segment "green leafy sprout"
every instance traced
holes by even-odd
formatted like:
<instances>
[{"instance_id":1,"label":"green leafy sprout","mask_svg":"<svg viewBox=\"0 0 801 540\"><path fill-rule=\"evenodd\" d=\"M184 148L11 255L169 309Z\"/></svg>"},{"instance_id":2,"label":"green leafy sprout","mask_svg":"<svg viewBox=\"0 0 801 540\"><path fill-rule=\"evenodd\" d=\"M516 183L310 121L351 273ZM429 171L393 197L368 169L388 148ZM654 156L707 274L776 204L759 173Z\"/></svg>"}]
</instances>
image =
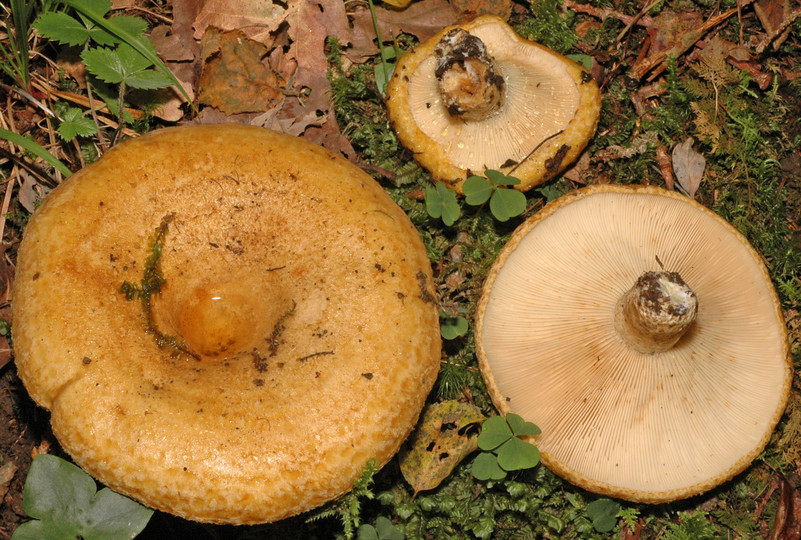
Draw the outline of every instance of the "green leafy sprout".
<instances>
[{"instance_id":1,"label":"green leafy sprout","mask_svg":"<svg viewBox=\"0 0 801 540\"><path fill-rule=\"evenodd\" d=\"M368 0L368 4L376 34L379 51L380 62L374 67L374 76L376 85L382 97L386 97L386 89L390 79L394 71L396 63L402 54L397 42L393 36L393 47L384 46L379 24L376 15L373 0Z\"/></svg>"},{"instance_id":2,"label":"green leafy sprout","mask_svg":"<svg viewBox=\"0 0 801 540\"><path fill-rule=\"evenodd\" d=\"M26 514L34 519L19 526L12 536L12 540L66 540L70 539L97 540L128 540L134 538L145 528L154 511L106 487L98 491L95 481L80 468L56 456L41 453L34 458L23 489L23 503Z\"/></svg>"},{"instance_id":3,"label":"green leafy sprout","mask_svg":"<svg viewBox=\"0 0 801 540\"><path fill-rule=\"evenodd\" d=\"M468 320L464 317L460 315L452 315L444 312L440 312L440 327L442 339L453 340L465 335L467 333L469 326ZM466 308L462 308L458 311L466 312Z\"/></svg>"},{"instance_id":4,"label":"green leafy sprout","mask_svg":"<svg viewBox=\"0 0 801 540\"><path fill-rule=\"evenodd\" d=\"M521 437L537 435L542 432L535 424L526 421L517 414L510 413L505 416L495 416L485 420L478 438L478 447L482 451L474 460L472 464L472 475L479 480L492 480L496 481L505 479L508 472L533 468L540 462L540 453L536 446Z\"/></svg>"}]
</instances>

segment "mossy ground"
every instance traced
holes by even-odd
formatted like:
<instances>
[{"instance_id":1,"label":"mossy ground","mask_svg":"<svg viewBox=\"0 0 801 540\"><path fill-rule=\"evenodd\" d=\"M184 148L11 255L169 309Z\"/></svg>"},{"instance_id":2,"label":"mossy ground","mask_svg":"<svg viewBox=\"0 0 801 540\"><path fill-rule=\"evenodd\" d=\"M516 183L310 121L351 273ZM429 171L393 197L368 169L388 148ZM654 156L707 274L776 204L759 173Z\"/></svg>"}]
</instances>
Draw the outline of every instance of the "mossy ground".
<instances>
[{"instance_id":1,"label":"mossy ground","mask_svg":"<svg viewBox=\"0 0 801 540\"><path fill-rule=\"evenodd\" d=\"M790 37L776 50L770 49L755 60L760 72L771 75L771 83L761 88L752 74L724 62L706 62L689 53L667 61L651 95L641 91L649 83L627 79L626 72L649 37L649 29L609 17L603 20L564 9L557 0L545 0L531 7L516 4L511 21L521 34L565 53L593 58L602 82L603 106L598 132L588 148L585 165L528 193L528 210L524 215L501 224L487 211L463 206L463 216L451 228L428 216L422 195L431 180L398 141L389 126L370 62L343 68L337 43L329 42L330 82L339 125L368 169L412 219L424 241L435 271L442 310L472 318L483 279L505 240L522 220L552 199L586 183L612 182L666 185L657 154L692 135L706 159L706 170L696 198L735 225L761 253L780 295L791 338L796 369L801 366L801 229L801 22L790 25ZM779 504L780 481L798 487L801 461L801 393L796 381L788 410L764 452L746 471L724 485L692 499L656 506L622 503L615 530L599 534L586 513L586 505L599 497L569 485L541 466L494 483L475 481L466 460L438 489L413 496L394 461L376 474L364 496L347 498L329 507L325 517L316 512L268 526L250 527L205 526L157 513L142 538L330 538L343 533L343 522L375 523L377 516L389 517L410 539L479 538L608 538L649 539L764 538L769 535ZM440 376L429 400L460 399L474 403L488 415L494 412L477 367L471 331L463 337L445 342ZM2 434L5 456L23 455L47 436L47 423L27 400L9 364L2 376L2 394L15 404L1 410L8 421L23 426ZM733 16L716 29L721 37L734 42L756 38L762 31L753 14L740 20ZM708 17L718 5L704 0L673 0L654 3L647 15L654 18L661 13L698 12ZM27 214L13 202L4 240L12 247L17 242ZM8 535L18 519L19 495L7 499L0 536ZM634 17L644 7L638 0L592 3ZM402 48L414 43L408 36L399 36ZM731 0L721 1L720 11L735 6Z\"/></svg>"}]
</instances>

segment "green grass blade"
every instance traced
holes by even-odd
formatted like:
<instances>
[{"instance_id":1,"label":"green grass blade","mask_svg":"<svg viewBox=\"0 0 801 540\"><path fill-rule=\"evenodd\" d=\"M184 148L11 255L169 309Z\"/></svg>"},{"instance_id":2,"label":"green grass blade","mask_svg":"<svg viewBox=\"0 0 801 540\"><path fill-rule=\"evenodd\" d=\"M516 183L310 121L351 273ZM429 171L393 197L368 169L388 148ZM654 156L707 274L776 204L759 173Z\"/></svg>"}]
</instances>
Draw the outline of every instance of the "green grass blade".
<instances>
[{"instance_id":1,"label":"green grass blade","mask_svg":"<svg viewBox=\"0 0 801 540\"><path fill-rule=\"evenodd\" d=\"M68 177L73 173L59 160L44 148L36 143L18 134L8 130L0 129L0 138L7 140L19 146L25 150L41 158L60 172L64 177Z\"/></svg>"}]
</instances>

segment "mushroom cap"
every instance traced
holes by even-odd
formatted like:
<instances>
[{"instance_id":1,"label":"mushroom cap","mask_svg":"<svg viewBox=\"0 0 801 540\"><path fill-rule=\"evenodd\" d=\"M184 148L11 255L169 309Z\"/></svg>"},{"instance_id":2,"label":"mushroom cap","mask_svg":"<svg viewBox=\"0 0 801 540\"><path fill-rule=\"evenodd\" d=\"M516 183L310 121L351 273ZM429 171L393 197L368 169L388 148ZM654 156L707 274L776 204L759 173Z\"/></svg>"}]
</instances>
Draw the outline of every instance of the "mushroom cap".
<instances>
[{"instance_id":1,"label":"mushroom cap","mask_svg":"<svg viewBox=\"0 0 801 540\"><path fill-rule=\"evenodd\" d=\"M435 179L447 183L459 193L467 177L490 169L513 175L522 181L516 188L525 191L555 176L579 156L595 132L600 112L600 93L596 83L585 69L571 60L543 46L521 37L498 16L482 15L464 24L449 27L401 57L387 88L387 105L389 118L401 142L414 153L414 157ZM450 116L439 94L435 72L434 50L438 41L454 28L462 28L482 40L506 80L506 97L504 107L485 121L464 121Z\"/></svg>"},{"instance_id":2,"label":"mushroom cap","mask_svg":"<svg viewBox=\"0 0 801 540\"><path fill-rule=\"evenodd\" d=\"M198 521L239 524L274 521L313 508L349 490L371 457L381 466L393 456L414 425L438 371L441 341L429 260L419 235L409 220L372 178L348 161L308 141L264 129L237 125L168 128L123 143L52 191L28 223L19 253L13 304L15 352L19 374L35 402L50 411L54 434L73 460L106 485L153 508ZM151 240L165 215L172 215L160 259L164 286L151 300L158 331L181 337L199 358L158 347L147 326L140 301L127 301L119 289L124 282L139 283L152 248Z\"/></svg>"},{"instance_id":3,"label":"mushroom cap","mask_svg":"<svg viewBox=\"0 0 801 540\"><path fill-rule=\"evenodd\" d=\"M762 451L784 410L790 392L792 369L788 338L778 298L759 255L739 232L715 213L683 195L653 187L597 186L580 189L553 202L516 229L494 264L483 287L475 324L479 365L495 406L503 413L515 412L543 429L533 440L541 450L543 464L569 481L592 492L638 502L659 503L692 496L716 486L742 471ZM613 326L615 304L644 272L661 269L678 273L698 296L696 321L672 349L650 355L627 348Z\"/></svg>"}]
</instances>

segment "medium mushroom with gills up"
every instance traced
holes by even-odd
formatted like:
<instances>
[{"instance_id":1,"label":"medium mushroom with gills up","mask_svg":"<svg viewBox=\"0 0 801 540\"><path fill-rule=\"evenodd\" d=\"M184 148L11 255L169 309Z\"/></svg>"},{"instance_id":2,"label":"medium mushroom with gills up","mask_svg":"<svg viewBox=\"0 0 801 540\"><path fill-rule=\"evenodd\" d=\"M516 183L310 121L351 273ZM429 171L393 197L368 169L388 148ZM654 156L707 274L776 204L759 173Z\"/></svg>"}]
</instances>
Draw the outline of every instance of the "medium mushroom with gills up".
<instances>
[{"instance_id":1,"label":"medium mushroom with gills up","mask_svg":"<svg viewBox=\"0 0 801 540\"><path fill-rule=\"evenodd\" d=\"M787 404L793 372L788 337L778 297L758 253L739 232L715 213L683 195L650 186L590 186L556 200L518 227L502 250L484 283L475 321L477 354L482 374L497 409L504 414L513 412L538 425L543 432L533 440L541 450L543 464L569 481L592 492L637 502L660 503L693 496L721 484L746 468L767 443Z\"/></svg>"},{"instance_id":2,"label":"medium mushroom with gills up","mask_svg":"<svg viewBox=\"0 0 801 540\"><path fill-rule=\"evenodd\" d=\"M435 180L442 181L460 193L467 177L489 170L497 170L522 180L516 188L525 191L557 175L579 156L595 132L600 112L600 93L596 83L585 69L571 60L541 45L522 38L498 16L483 15L467 23L447 28L401 57L387 88L387 107L390 121L400 140Z\"/></svg>"},{"instance_id":3,"label":"medium mushroom with gills up","mask_svg":"<svg viewBox=\"0 0 801 540\"><path fill-rule=\"evenodd\" d=\"M237 125L166 128L121 144L53 190L29 221L19 252L13 300L15 357L20 376L35 402L50 411L53 433L75 462L107 486L146 505L193 520L216 523L245 524L275 521L311 509L348 491L371 458L381 467L392 457L415 424L439 368L441 340L430 263L419 234L404 213L372 178L348 161L308 141L264 129Z\"/></svg>"}]
</instances>

